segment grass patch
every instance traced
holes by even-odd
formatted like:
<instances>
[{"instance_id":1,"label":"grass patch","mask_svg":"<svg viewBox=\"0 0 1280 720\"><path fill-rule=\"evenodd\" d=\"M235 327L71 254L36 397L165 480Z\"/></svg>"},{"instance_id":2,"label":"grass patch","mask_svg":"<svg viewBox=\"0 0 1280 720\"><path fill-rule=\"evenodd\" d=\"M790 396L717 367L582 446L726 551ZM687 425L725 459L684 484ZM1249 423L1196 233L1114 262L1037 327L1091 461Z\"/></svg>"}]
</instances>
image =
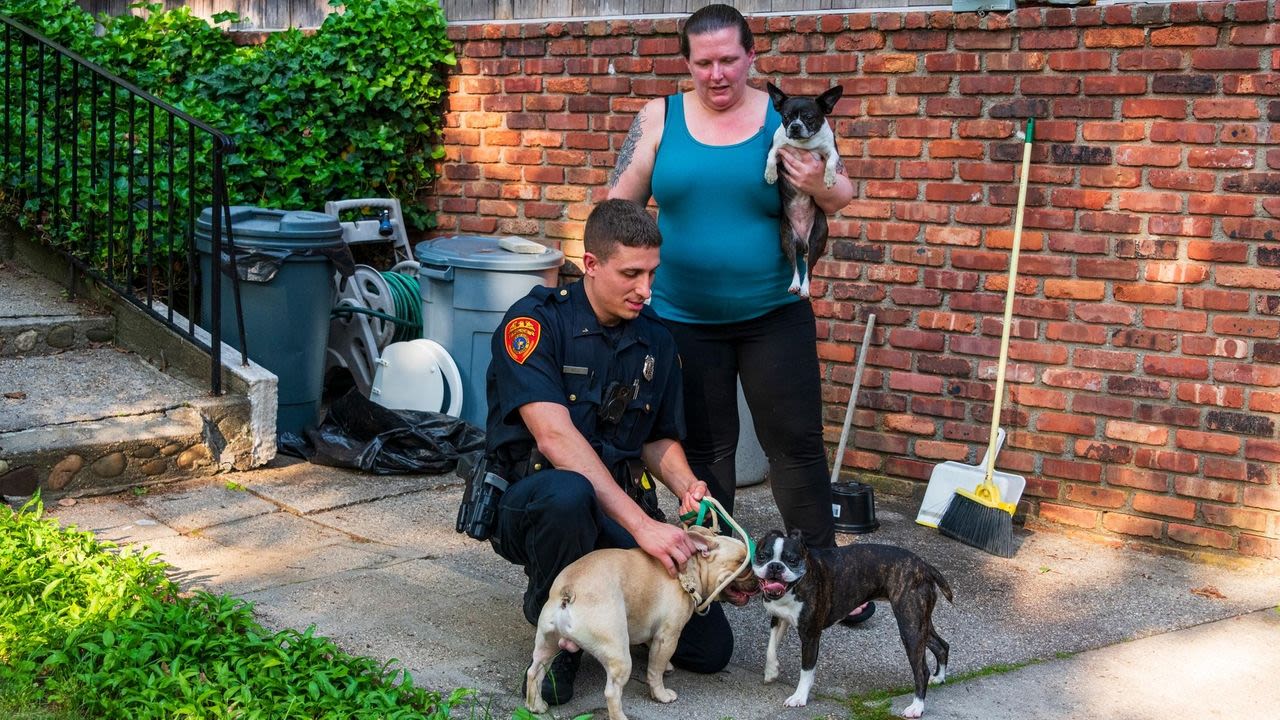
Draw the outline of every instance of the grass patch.
<instances>
[{"instance_id":1,"label":"grass patch","mask_svg":"<svg viewBox=\"0 0 1280 720\"><path fill-rule=\"evenodd\" d=\"M851 695L841 701L848 707L850 720L892 720L899 717L891 707L892 698L914 692L914 686L902 686L895 688L875 690L856 695ZM962 673L948 673L946 686L978 678L1009 673L1022 668L1043 663L1043 659L1033 659L1017 663L999 663L976 670ZM1073 653L1057 653L1056 658L1070 657Z\"/></svg>"},{"instance_id":2,"label":"grass patch","mask_svg":"<svg viewBox=\"0 0 1280 720\"><path fill-rule=\"evenodd\" d=\"M166 577L159 557L97 540L91 533L63 529L44 515L37 498L16 512L0 505L0 711L7 720L72 720L106 718L165 720L177 718L244 719L441 720L452 717L491 718L489 706L468 689L443 694L415 687L409 674L393 660L386 663L347 654L330 641L307 630L268 631L254 621L251 605L243 600L201 592L185 595Z\"/></svg>"}]
</instances>

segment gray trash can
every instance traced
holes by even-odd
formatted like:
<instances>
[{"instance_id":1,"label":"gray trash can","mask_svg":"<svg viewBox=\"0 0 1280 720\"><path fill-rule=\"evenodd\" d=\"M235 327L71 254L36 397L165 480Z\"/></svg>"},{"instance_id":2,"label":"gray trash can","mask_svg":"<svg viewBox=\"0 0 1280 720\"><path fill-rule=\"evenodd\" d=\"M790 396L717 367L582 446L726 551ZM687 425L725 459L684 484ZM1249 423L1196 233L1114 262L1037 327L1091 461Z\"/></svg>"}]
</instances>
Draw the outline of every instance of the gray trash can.
<instances>
[{"instance_id":1,"label":"gray trash can","mask_svg":"<svg viewBox=\"0 0 1280 720\"><path fill-rule=\"evenodd\" d=\"M319 212L274 210L247 206L230 207L233 237L236 244L246 341L251 359L279 376L277 432L299 432L317 424L323 388L325 358L331 311L335 302L334 267L326 253L343 248L342 231L337 219ZM209 328L211 315L212 240L211 209L206 208L198 218L195 235L201 274L201 325ZM224 243L221 285L221 333L223 341L240 350L240 339L236 324L232 279L226 270L228 257Z\"/></svg>"},{"instance_id":2,"label":"gray trash can","mask_svg":"<svg viewBox=\"0 0 1280 720\"><path fill-rule=\"evenodd\" d=\"M485 377L491 356L490 339L510 306L538 285L555 286L564 255L561 251L550 249L538 254L512 252L503 248L496 237L470 236L451 236L419 243L415 249L415 258L420 264L419 276L423 310L424 336L442 345L457 365L463 386L463 400L461 418L481 428L486 426L487 406Z\"/></svg>"}]
</instances>

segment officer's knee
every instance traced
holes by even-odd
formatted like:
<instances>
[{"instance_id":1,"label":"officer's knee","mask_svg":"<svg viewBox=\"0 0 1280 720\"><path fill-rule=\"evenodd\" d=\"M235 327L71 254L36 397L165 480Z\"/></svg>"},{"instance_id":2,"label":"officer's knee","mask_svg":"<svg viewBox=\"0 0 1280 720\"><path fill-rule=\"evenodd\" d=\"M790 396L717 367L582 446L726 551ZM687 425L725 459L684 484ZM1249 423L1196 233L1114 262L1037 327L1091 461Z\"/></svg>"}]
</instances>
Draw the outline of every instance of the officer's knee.
<instances>
[{"instance_id":1,"label":"officer's knee","mask_svg":"<svg viewBox=\"0 0 1280 720\"><path fill-rule=\"evenodd\" d=\"M711 674L723 670L730 662L733 652L734 642L731 634L727 634L723 637L711 640L690 652L684 653L672 659L672 664L683 670L703 674Z\"/></svg>"},{"instance_id":2,"label":"officer's knee","mask_svg":"<svg viewBox=\"0 0 1280 720\"><path fill-rule=\"evenodd\" d=\"M540 479L542 483L537 501L544 512L561 516L575 516L579 514L591 515L596 499L595 491L588 479L580 473L563 470L550 470L539 474L546 476Z\"/></svg>"}]
</instances>

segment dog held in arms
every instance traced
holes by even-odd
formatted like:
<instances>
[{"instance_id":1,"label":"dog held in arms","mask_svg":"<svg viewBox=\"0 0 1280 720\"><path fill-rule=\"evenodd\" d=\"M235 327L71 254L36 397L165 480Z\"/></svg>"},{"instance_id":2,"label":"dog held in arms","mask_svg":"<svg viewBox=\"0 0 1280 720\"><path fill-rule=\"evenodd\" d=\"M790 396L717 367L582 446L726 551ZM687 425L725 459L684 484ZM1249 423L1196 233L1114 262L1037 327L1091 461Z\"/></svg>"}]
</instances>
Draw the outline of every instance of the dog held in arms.
<instances>
[{"instance_id":1,"label":"dog held in arms","mask_svg":"<svg viewBox=\"0 0 1280 720\"><path fill-rule=\"evenodd\" d=\"M781 116L781 124L776 131L768 155L764 177L767 183L779 185L785 219L780 232L783 252L793 267L793 278L789 291L802 297L809 297L810 279L813 267L825 252L828 238L827 219L812 197L792 185L784 174L780 177L777 168L779 148L786 145L819 153L824 159L824 185L829 188L834 185L839 161L833 133L826 119L833 110L843 91L839 84L815 98L789 97L770 82L766 88L774 107ZM803 260L804 272L799 271Z\"/></svg>"},{"instance_id":2,"label":"dog held in arms","mask_svg":"<svg viewBox=\"0 0 1280 720\"><path fill-rule=\"evenodd\" d=\"M752 569L760 580L765 609L772 617L764 674L766 684L778 676L777 646L790 625L796 625L800 638L802 658L800 680L794 693L784 703L792 708L806 705L814 679L821 633L867 600L886 599L891 603L914 678L914 700L901 714L908 719L922 717L927 685L945 682L949 645L935 631L932 618L939 588L950 602L953 593L939 570L906 549L886 545L861 543L828 549L806 548L800 533L794 530L789 536L775 529L758 541ZM929 677L926 649L933 653L937 665L936 673Z\"/></svg>"},{"instance_id":3,"label":"dog held in arms","mask_svg":"<svg viewBox=\"0 0 1280 720\"><path fill-rule=\"evenodd\" d=\"M627 720L621 706L622 691L629 679L632 663L629 645L650 643L646 676L654 701L672 703L678 695L664 686L663 675L676 648L682 630L706 596L728 581L716 598L744 606L760 586L751 570L746 543L695 525L687 530L698 552L678 577L671 577L660 562L639 549L605 549L593 551L566 567L556 578L538 620L532 662L526 674L526 706L536 714L548 710L539 692L548 664L560 649L571 652L583 649L603 665L607 678L604 694L610 720Z\"/></svg>"}]
</instances>

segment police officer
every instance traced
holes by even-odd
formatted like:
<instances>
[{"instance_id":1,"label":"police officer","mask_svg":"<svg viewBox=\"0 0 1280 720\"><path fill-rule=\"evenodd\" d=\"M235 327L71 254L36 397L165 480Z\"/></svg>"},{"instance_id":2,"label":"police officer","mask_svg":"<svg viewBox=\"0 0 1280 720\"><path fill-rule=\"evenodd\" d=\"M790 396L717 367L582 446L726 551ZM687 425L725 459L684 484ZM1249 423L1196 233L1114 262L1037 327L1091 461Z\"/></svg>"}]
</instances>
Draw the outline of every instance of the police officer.
<instances>
[{"instance_id":1,"label":"police officer","mask_svg":"<svg viewBox=\"0 0 1280 720\"><path fill-rule=\"evenodd\" d=\"M586 223L583 281L564 288L536 288L510 308L492 342L492 359L487 376L488 409L486 455L512 484L500 501L492 544L502 557L523 567L529 580L522 607L527 621L535 624L555 577L565 566L594 549L639 547L662 563L673 577L696 550L682 529L662 521L649 477L656 477L680 499L681 513L696 508L709 489L692 474L679 441L685 434L679 362L672 337L645 303L659 262L660 232L645 208L626 200L608 200L594 208ZM718 604L709 613L694 616L683 633L672 664L692 671L715 672L726 666L732 653L732 633ZM540 692L549 705L569 700L581 654L562 651L551 665Z\"/></svg>"}]
</instances>

